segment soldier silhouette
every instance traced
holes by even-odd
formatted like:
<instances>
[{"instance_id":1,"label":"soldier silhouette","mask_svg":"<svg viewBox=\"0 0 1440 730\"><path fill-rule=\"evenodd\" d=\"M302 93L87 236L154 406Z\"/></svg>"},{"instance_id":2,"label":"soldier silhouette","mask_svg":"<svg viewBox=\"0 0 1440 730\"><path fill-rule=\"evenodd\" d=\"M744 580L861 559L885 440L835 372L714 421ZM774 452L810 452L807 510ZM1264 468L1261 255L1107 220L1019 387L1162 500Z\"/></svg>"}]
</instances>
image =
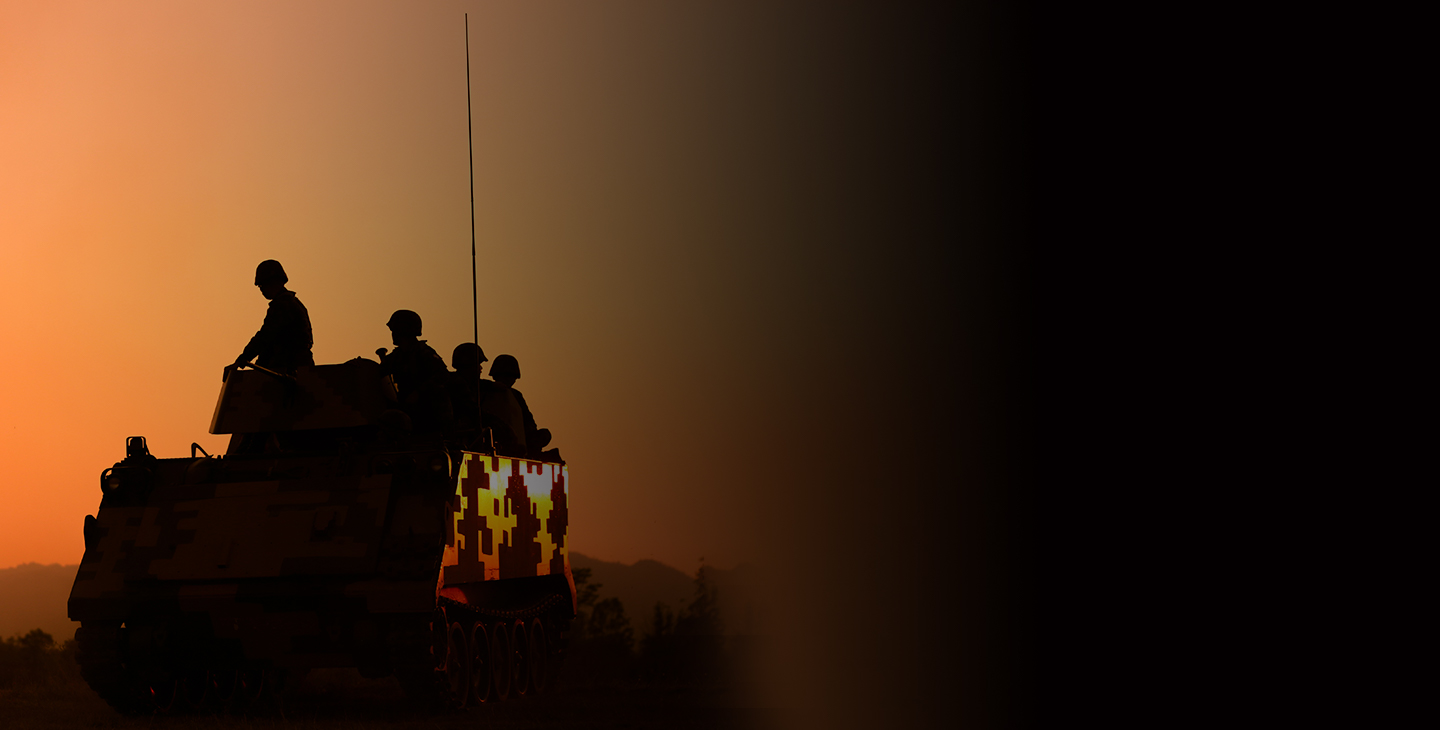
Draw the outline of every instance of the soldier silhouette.
<instances>
[{"instance_id":1,"label":"soldier silhouette","mask_svg":"<svg viewBox=\"0 0 1440 730\"><path fill-rule=\"evenodd\" d=\"M375 352L381 358L381 374L392 376L396 387L400 406L410 417L416 433L426 433L449 427L452 420L452 411L446 388L448 371L442 358L425 341L417 339L422 333L422 320L418 314L409 310L396 310L387 323L391 331L394 350L388 352L382 347Z\"/></svg>"},{"instance_id":2,"label":"soldier silhouette","mask_svg":"<svg viewBox=\"0 0 1440 730\"><path fill-rule=\"evenodd\" d=\"M456 346L453 351L451 364L455 371L448 373L447 387L455 420L455 427L461 429L471 429L478 428L480 424L479 401L482 364L489 360L477 344L467 342Z\"/></svg>"},{"instance_id":3,"label":"soldier silhouette","mask_svg":"<svg viewBox=\"0 0 1440 730\"><path fill-rule=\"evenodd\" d=\"M225 369L225 377L235 368L255 360L257 365L279 372L293 374L297 366L314 365L312 330L307 310L294 293L284 287L289 279L279 261L265 260L257 266L254 283L270 303L261 328L251 339L234 363Z\"/></svg>"},{"instance_id":4,"label":"soldier silhouette","mask_svg":"<svg viewBox=\"0 0 1440 730\"><path fill-rule=\"evenodd\" d=\"M481 382L481 413L483 424L491 428L495 436L496 449L506 455L540 459L553 455L555 460L559 458L557 450L544 450L552 438L549 429L539 429L521 392L512 388L520 376L518 361L512 355L498 355L490 369L491 380Z\"/></svg>"}]
</instances>

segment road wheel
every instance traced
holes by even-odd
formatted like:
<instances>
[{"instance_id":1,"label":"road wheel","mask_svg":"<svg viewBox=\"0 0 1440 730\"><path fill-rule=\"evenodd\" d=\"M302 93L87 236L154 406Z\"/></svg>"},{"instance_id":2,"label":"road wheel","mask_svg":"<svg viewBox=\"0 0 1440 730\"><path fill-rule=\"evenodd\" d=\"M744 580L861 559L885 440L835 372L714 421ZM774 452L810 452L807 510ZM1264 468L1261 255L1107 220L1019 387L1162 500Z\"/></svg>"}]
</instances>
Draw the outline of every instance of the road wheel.
<instances>
[{"instance_id":1,"label":"road wheel","mask_svg":"<svg viewBox=\"0 0 1440 730\"><path fill-rule=\"evenodd\" d=\"M437 670L444 670L448 641L449 623L443 608L436 608L432 614L429 622L430 636L430 653L432 657L432 667Z\"/></svg>"},{"instance_id":2,"label":"road wheel","mask_svg":"<svg viewBox=\"0 0 1440 730\"><path fill-rule=\"evenodd\" d=\"M454 707L461 708L466 706L470 691L472 664L465 629L459 622L451 624L449 628L445 666L445 674Z\"/></svg>"},{"instance_id":3,"label":"road wheel","mask_svg":"<svg viewBox=\"0 0 1440 730\"><path fill-rule=\"evenodd\" d=\"M217 711L222 712L232 709L237 695L236 689L239 683L239 671L232 669L220 669L210 671L209 689L207 696L207 703Z\"/></svg>"},{"instance_id":4,"label":"road wheel","mask_svg":"<svg viewBox=\"0 0 1440 730\"><path fill-rule=\"evenodd\" d=\"M470 689L471 702L476 704L488 702L492 697L492 687L494 682L493 667L489 638L485 624L477 620L471 628L469 647L471 684Z\"/></svg>"},{"instance_id":5,"label":"road wheel","mask_svg":"<svg viewBox=\"0 0 1440 730\"><path fill-rule=\"evenodd\" d=\"M531 664L531 656L529 634L525 622L517 619L512 626L512 651L513 655L512 668L513 681L512 691L515 696L523 696L529 691Z\"/></svg>"},{"instance_id":6,"label":"road wheel","mask_svg":"<svg viewBox=\"0 0 1440 730\"><path fill-rule=\"evenodd\" d=\"M497 700L505 700L510 696L513 672L513 655L509 627L506 622L501 621L493 624L490 634L490 650L492 673L494 678L493 687L494 692L493 697Z\"/></svg>"},{"instance_id":7,"label":"road wheel","mask_svg":"<svg viewBox=\"0 0 1440 730\"><path fill-rule=\"evenodd\" d=\"M169 714L175 707L177 698L179 694L179 683L173 674L159 669L152 669L142 672L143 695L150 712L161 715Z\"/></svg>"},{"instance_id":8,"label":"road wheel","mask_svg":"<svg viewBox=\"0 0 1440 730\"><path fill-rule=\"evenodd\" d=\"M212 693L212 678L210 672L204 669L195 668L182 672L179 678L179 689L180 697L188 708L195 711L206 709L207 701Z\"/></svg>"},{"instance_id":9,"label":"road wheel","mask_svg":"<svg viewBox=\"0 0 1440 730\"><path fill-rule=\"evenodd\" d=\"M266 690L268 677L266 672L258 668L249 668L238 671L234 694L235 706L243 712L252 712L259 708L260 701Z\"/></svg>"}]
</instances>

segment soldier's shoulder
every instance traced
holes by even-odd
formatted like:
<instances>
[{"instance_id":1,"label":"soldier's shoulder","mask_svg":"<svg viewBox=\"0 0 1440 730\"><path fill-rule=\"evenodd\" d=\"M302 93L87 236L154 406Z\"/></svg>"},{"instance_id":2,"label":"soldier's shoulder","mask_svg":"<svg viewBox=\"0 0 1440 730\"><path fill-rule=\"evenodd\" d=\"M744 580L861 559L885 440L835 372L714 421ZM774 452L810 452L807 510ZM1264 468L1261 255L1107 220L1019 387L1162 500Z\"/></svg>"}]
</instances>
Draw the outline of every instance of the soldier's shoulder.
<instances>
[{"instance_id":1,"label":"soldier's shoulder","mask_svg":"<svg viewBox=\"0 0 1440 730\"><path fill-rule=\"evenodd\" d=\"M285 290L283 294L274 298L270 302L270 307L305 310L305 307L295 292Z\"/></svg>"},{"instance_id":2,"label":"soldier's shoulder","mask_svg":"<svg viewBox=\"0 0 1440 730\"><path fill-rule=\"evenodd\" d=\"M424 340L406 344L395 347L395 353L401 354L416 366L428 368L435 366L448 372L443 358L431 347Z\"/></svg>"}]
</instances>

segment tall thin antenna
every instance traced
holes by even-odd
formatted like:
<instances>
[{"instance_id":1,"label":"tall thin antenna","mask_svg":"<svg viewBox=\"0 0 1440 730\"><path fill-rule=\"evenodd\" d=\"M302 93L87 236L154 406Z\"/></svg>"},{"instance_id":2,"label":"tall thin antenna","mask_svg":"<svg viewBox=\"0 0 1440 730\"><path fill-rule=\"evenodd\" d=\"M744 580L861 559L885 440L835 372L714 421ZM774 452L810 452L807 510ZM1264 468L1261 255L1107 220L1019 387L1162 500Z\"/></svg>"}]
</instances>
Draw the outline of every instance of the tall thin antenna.
<instances>
[{"instance_id":1,"label":"tall thin antenna","mask_svg":"<svg viewBox=\"0 0 1440 730\"><path fill-rule=\"evenodd\" d=\"M476 252L473 146L473 120L471 112L471 96L470 63L468 36L468 12L465 16L467 103L467 140L469 147L471 224L472 230L472 313L474 320L474 343L478 346L478 283Z\"/></svg>"}]
</instances>

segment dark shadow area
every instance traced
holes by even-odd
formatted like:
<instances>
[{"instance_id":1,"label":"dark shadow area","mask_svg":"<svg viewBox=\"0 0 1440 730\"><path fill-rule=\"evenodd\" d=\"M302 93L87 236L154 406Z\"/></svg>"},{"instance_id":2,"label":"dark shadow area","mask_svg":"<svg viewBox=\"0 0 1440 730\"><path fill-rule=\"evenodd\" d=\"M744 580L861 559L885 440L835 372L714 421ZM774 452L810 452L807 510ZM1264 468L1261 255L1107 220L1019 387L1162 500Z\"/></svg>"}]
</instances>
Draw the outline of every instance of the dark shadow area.
<instances>
[{"instance_id":1,"label":"dark shadow area","mask_svg":"<svg viewBox=\"0 0 1440 730\"><path fill-rule=\"evenodd\" d=\"M84 688L75 659L76 649L74 640L58 642L49 634L39 629L35 629L0 641L0 691L11 691L19 689L33 690L39 688L64 690L73 687Z\"/></svg>"},{"instance_id":2,"label":"dark shadow area","mask_svg":"<svg viewBox=\"0 0 1440 730\"><path fill-rule=\"evenodd\" d=\"M9 728L96 727L234 727L302 725L308 727L462 727L481 722L492 728L664 728L767 729L784 725L780 711L760 708L747 668L753 661L757 637L727 634L720 613L719 594L707 568L696 571L692 598L677 608L658 602L653 606L638 638L621 600L601 597L602 585L590 582L590 569L575 570L580 606L556 687L542 695L521 697L438 713L407 698L395 676L369 680L354 669L320 669L286 674L283 691L243 704L235 700L223 707L188 708L180 701L169 712L127 717L113 710L83 681L77 662L76 641L59 641L38 629L0 641L0 713Z\"/></svg>"},{"instance_id":3,"label":"dark shadow area","mask_svg":"<svg viewBox=\"0 0 1440 730\"><path fill-rule=\"evenodd\" d=\"M627 631L611 631L623 609L615 599L593 602L586 615L594 629L575 640L575 662L567 661L558 686L546 695L517 698L441 713L429 712L407 699L396 678L366 679L355 669L321 669L290 675L286 691L255 706L203 712L184 711L135 717L122 716L91 691L78 672L75 641L57 642L39 629L0 642L0 717L11 730L30 728L157 727L184 728L301 726L319 728L420 727L561 728L694 728L764 730L783 726L778 712L754 708L750 691L726 671L725 659L734 657L734 647L718 641L705 620L707 603L681 611L667 630L636 651Z\"/></svg>"},{"instance_id":4,"label":"dark shadow area","mask_svg":"<svg viewBox=\"0 0 1440 730\"><path fill-rule=\"evenodd\" d=\"M711 569L703 567L695 573L693 595L678 609L657 601L643 617L630 617L624 604L616 597L600 598L603 585L591 582L590 568L574 569L579 609L572 625L572 636L562 681L572 686L585 689L651 688L745 692L750 668L756 660L757 636L729 631L722 620L719 595ZM641 627L638 637L634 626Z\"/></svg>"}]
</instances>

